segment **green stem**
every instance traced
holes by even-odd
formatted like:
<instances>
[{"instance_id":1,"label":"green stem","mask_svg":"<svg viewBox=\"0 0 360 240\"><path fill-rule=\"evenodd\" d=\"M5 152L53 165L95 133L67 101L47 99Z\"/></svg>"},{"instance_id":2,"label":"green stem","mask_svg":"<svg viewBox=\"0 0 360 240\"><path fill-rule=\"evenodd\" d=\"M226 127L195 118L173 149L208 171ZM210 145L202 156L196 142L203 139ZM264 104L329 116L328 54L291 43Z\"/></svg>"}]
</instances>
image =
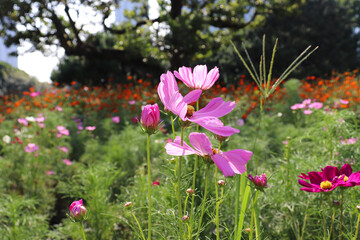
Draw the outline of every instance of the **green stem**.
<instances>
[{"instance_id":1,"label":"green stem","mask_svg":"<svg viewBox=\"0 0 360 240\"><path fill-rule=\"evenodd\" d=\"M195 158L193 174L193 176L192 188L195 192L196 177L198 162L198 155L196 155ZM194 209L195 193L194 195L193 193L191 202L190 217L190 223L192 227L193 225L193 213ZM200 110L199 109L199 100L197 100L196 105L196 111ZM196 132L200 131L199 130L199 125L196 125Z\"/></svg>"},{"instance_id":2,"label":"green stem","mask_svg":"<svg viewBox=\"0 0 360 240\"><path fill-rule=\"evenodd\" d=\"M219 207L220 205L218 193L218 187L217 176L218 170L219 169L215 168L215 184L216 202L216 216L215 220L216 226L216 239L218 240L220 239L220 235L219 230L220 232L219 223ZM219 153L220 151L221 145L221 141L219 144L218 151ZM221 190L223 191L223 189L221 186Z\"/></svg>"},{"instance_id":3,"label":"green stem","mask_svg":"<svg viewBox=\"0 0 360 240\"><path fill-rule=\"evenodd\" d=\"M326 239L326 222L325 211L323 202L323 198L321 195L321 206L322 210L323 224L323 229L324 239Z\"/></svg>"},{"instance_id":4,"label":"green stem","mask_svg":"<svg viewBox=\"0 0 360 240\"><path fill-rule=\"evenodd\" d=\"M339 240L343 239L342 238L342 228L343 212L343 197L344 193L343 195L344 190L342 188L341 190L341 208L340 223L339 236Z\"/></svg>"},{"instance_id":5,"label":"green stem","mask_svg":"<svg viewBox=\"0 0 360 240\"><path fill-rule=\"evenodd\" d=\"M218 192L217 175L217 168L215 168L215 185L216 201L216 215L215 219L216 227L216 239L218 240L220 239L219 228L219 204L220 206Z\"/></svg>"},{"instance_id":6,"label":"green stem","mask_svg":"<svg viewBox=\"0 0 360 240\"><path fill-rule=\"evenodd\" d=\"M143 240L145 240L145 236L144 235L141 227L138 220L132 210L131 211L132 215L136 222L140 232Z\"/></svg>"},{"instance_id":7,"label":"green stem","mask_svg":"<svg viewBox=\"0 0 360 240\"><path fill-rule=\"evenodd\" d=\"M179 224L180 238L183 239L183 235L182 218L182 213L181 196L181 170L182 160L182 156L180 156L178 160L177 181L177 194L178 208L179 220L178 222ZM184 131L184 127L182 127L181 130L181 146L183 146L183 139Z\"/></svg>"},{"instance_id":8,"label":"green stem","mask_svg":"<svg viewBox=\"0 0 360 240\"><path fill-rule=\"evenodd\" d=\"M335 216L335 209L331 201L331 199L329 199L329 206L331 206L333 214L332 212L331 224L330 229L330 230L328 238L330 240L332 236L333 232L333 227Z\"/></svg>"},{"instance_id":9,"label":"green stem","mask_svg":"<svg viewBox=\"0 0 360 240\"><path fill-rule=\"evenodd\" d=\"M86 240L86 237L83 224L83 221L78 222L80 223L82 235L83 240Z\"/></svg>"},{"instance_id":10,"label":"green stem","mask_svg":"<svg viewBox=\"0 0 360 240\"><path fill-rule=\"evenodd\" d=\"M303 240L304 235L306 226L307 218L307 210L309 205L309 201L308 200L305 212L304 221L302 229L301 238L299 239Z\"/></svg>"},{"instance_id":11,"label":"green stem","mask_svg":"<svg viewBox=\"0 0 360 240\"><path fill-rule=\"evenodd\" d=\"M187 203L189 196L189 194L188 194L185 200L184 207L184 215L186 215Z\"/></svg>"},{"instance_id":12,"label":"green stem","mask_svg":"<svg viewBox=\"0 0 360 240\"><path fill-rule=\"evenodd\" d=\"M149 203L148 210L148 240L151 240L151 217L152 213L151 208L152 208L151 197L151 173L150 156L150 134L148 134L147 139L147 156L148 174L148 205Z\"/></svg>"},{"instance_id":13,"label":"green stem","mask_svg":"<svg viewBox=\"0 0 360 240\"><path fill-rule=\"evenodd\" d=\"M254 214L255 224L255 228L256 240L261 240L260 235L260 226L259 211L257 203L257 200L259 191L258 190L255 197L254 206Z\"/></svg>"},{"instance_id":14,"label":"green stem","mask_svg":"<svg viewBox=\"0 0 360 240\"><path fill-rule=\"evenodd\" d=\"M259 222L256 215L257 215L256 212L257 200L259 191L257 189L256 192L255 196L253 200L252 209L251 217L250 234L249 239L252 239L253 227L255 225L256 240L257 239L259 239ZM254 221L254 225L253 224Z\"/></svg>"},{"instance_id":15,"label":"green stem","mask_svg":"<svg viewBox=\"0 0 360 240\"><path fill-rule=\"evenodd\" d=\"M358 239L357 238L359 226L360 220L360 213L358 213L357 223L356 228L355 237L354 235L354 240Z\"/></svg>"},{"instance_id":16,"label":"green stem","mask_svg":"<svg viewBox=\"0 0 360 240\"><path fill-rule=\"evenodd\" d=\"M199 236L202 224L203 214L204 216L206 202L207 192L209 176L210 165L208 163L207 166L205 173L205 187L203 199L202 204L201 213L199 221L198 229L197 231L196 238L194 239L199 239Z\"/></svg>"}]
</instances>

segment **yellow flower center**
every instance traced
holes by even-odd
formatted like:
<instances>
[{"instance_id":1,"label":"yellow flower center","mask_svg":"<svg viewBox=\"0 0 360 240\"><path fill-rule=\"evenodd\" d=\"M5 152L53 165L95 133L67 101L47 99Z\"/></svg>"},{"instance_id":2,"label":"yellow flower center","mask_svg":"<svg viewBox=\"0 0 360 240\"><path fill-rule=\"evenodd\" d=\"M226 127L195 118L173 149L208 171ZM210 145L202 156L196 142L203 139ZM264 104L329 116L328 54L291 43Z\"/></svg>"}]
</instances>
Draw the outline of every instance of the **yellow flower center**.
<instances>
[{"instance_id":1,"label":"yellow flower center","mask_svg":"<svg viewBox=\"0 0 360 240\"><path fill-rule=\"evenodd\" d=\"M329 181L322 181L320 185L320 188L326 190L327 189L331 189L332 185L333 184Z\"/></svg>"},{"instance_id":2,"label":"yellow flower center","mask_svg":"<svg viewBox=\"0 0 360 240\"><path fill-rule=\"evenodd\" d=\"M348 181L349 177L345 176L347 175L341 175L343 176L343 180L344 182Z\"/></svg>"},{"instance_id":3,"label":"yellow flower center","mask_svg":"<svg viewBox=\"0 0 360 240\"><path fill-rule=\"evenodd\" d=\"M187 110L186 117L191 118L193 115L195 111L195 108L193 106L189 105L187 105Z\"/></svg>"},{"instance_id":4,"label":"yellow flower center","mask_svg":"<svg viewBox=\"0 0 360 240\"><path fill-rule=\"evenodd\" d=\"M212 151L214 155L219 153L218 149L216 149L212 148Z\"/></svg>"}]
</instances>

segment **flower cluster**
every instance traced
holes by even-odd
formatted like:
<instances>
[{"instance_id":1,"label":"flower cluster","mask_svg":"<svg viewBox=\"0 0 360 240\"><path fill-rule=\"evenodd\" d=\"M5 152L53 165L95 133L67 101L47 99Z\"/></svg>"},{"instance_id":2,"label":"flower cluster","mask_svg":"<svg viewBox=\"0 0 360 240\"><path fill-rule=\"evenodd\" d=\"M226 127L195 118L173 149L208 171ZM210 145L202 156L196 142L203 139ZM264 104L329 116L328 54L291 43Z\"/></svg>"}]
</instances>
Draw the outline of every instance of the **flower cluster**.
<instances>
[{"instance_id":1,"label":"flower cluster","mask_svg":"<svg viewBox=\"0 0 360 240\"><path fill-rule=\"evenodd\" d=\"M319 172L312 171L306 174L302 173L299 177L299 184L304 187L299 190L310 192L329 192L333 190L338 187L351 187L355 186L360 185L360 171L353 173L352 169L350 164L344 164L340 170L334 166L327 166ZM310 181L308 182L304 180Z\"/></svg>"},{"instance_id":2,"label":"flower cluster","mask_svg":"<svg viewBox=\"0 0 360 240\"><path fill-rule=\"evenodd\" d=\"M323 103L319 102L312 102L312 100L310 99L304 99L302 103L298 103L291 106L292 111L293 110L300 109L304 109L303 113L307 115L312 113L312 110L310 109L321 109L323 107Z\"/></svg>"},{"instance_id":3,"label":"flower cluster","mask_svg":"<svg viewBox=\"0 0 360 240\"><path fill-rule=\"evenodd\" d=\"M195 108L190 104L199 100L203 90L207 90L212 87L219 77L219 69L216 67L207 72L207 67L204 65L199 65L195 67L193 73L189 67L182 67L173 73L169 71L165 74L162 74L160 78L161 81L158 87L158 94L166 110L170 111L179 117L183 127L189 126L192 122L219 136L224 137L228 137L240 131L229 126L225 126L219 118L224 116L232 111L235 107L235 102L225 102L221 97L213 98L206 106L199 110L195 111ZM201 156L206 163L214 163L221 170L225 177L241 174L246 171L246 164L253 154L249 151L239 149L223 152L213 148L211 142L205 133L200 133L194 132L189 134L189 140L192 146L191 147L178 136L173 142L167 143L165 147L167 153L173 156L196 155ZM180 93L175 77L182 81L189 88L194 89L184 96Z\"/></svg>"}]
</instances>

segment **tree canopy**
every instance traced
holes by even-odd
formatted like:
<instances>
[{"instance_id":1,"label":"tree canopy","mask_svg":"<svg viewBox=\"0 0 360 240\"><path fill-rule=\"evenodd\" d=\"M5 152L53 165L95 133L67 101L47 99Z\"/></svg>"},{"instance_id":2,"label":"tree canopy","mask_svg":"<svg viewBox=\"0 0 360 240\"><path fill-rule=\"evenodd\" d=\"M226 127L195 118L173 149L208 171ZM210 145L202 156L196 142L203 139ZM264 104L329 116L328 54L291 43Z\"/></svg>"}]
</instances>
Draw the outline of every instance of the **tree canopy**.
<instances>
[{"instance_id":1,"label":"tree canopy","mask_svg":"<svg viewBox=\"0 0 360 240\"><path fill-rule=\"evenodd\" d=\"M120 71L143 74L150 73L158 75L166 69L175 69L204 61L216 65L229 62L229 72L224 75L231 75L234 63L240 65L230 48L230 40L240 42L246 39L254 46L260 37L269 30L267 26L272 26L274 36L279 30L280 43L292 38L301 40L302 36L296 37L294 31L307 32L296 23L294 16L306 17L308 22L319 25L318 22L326 23L326 19L316 20L317 16L322 16L313 11L309 10L315 16L311 18L307 15L294 15L296 12L309 11L301 8L305 0L271 0L265 1L259 0L158 0L159 9L156 17L150 15L150 6L148 0L132 0L132 8L124 11L124 22L113 22L114 10L126 2L118 0L2 0L0 11L0 33L5 39L6 45L19 44L24 40L30 41L35 49L48 53L57 47L65 50L66 57L62 62L62 69L67 68L69 73L70 67L64 67L67 63L78 67L79 71L82 67L89 66L95 67L104 63L118 69L110 74L107 67L101 66L99 72L105 72L96 78L106 78ZM296 46L296 50L311 41L310 39L297 44L293 42ZM282 29L273 27L281 24ZM338 35L339 39L348 35ZM285 28L290 29L287 36ZM337 14L342 14L338 11L331 10ZM61 74L59 70L54 76ZM356 11L352 11L352 17ZM332 40L327 36L323 37Z\"/></svg>"}]
</instances>

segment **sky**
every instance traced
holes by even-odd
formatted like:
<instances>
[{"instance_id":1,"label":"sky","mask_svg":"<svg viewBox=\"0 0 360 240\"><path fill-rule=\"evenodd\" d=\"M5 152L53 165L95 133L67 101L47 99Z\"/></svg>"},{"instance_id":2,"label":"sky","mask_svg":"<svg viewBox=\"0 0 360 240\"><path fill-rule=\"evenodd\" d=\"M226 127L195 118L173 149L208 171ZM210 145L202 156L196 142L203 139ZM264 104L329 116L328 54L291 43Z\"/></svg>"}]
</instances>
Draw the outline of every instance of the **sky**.
<instances>
[{"instance_id":1,"label":"sky","mask_svg":"<svg viewBox=\"0 0 360 240\"><path fill-rule=\"evenodd\" d=\"M18 48L19 57L18 55L18 68L24 71L30 75L37 78L41 82L51 82L50 77L52 72L56 67L60 60L64 55L64 50L62 49L56 51L50 56L45 56L39 51L31 52L27 52L28 49L31 48L31 44L27 42L23 42ZM150 12L150 19L158 17L158 5L157 0L149 0ZM83 23L89 19L88 12L86 9L82 9L84 14L78 17L77 23ZM91 25L90 31L94 32L98 31L102 28L94 27L94 25ZM109 18L110 21L115 21L115 15Z\"/></svg>"}]
</instances>

